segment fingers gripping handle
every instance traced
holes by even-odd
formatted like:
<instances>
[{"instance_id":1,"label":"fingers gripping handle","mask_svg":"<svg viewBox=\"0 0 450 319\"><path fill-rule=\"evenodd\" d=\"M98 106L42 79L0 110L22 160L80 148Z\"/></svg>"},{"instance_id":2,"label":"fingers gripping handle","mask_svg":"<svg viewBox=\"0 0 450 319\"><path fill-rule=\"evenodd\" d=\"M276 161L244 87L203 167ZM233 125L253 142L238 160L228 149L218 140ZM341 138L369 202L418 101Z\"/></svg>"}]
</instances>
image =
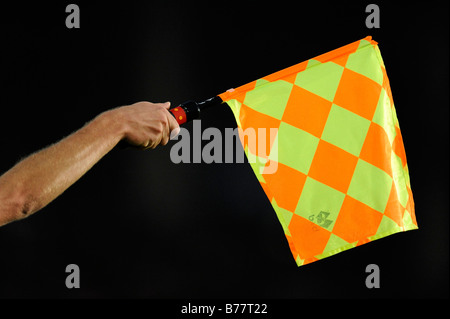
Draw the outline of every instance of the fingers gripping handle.
<instances>
[{"instance_id":1,"label":"fingers gripping handle","mask_svg":"<svg viewBox=\"0 0 450 319\"><path fill-rule=\"evenodd\" d=\"M215 105L222 104L222 99L218 96L206 100L198 103L194 101L189 101L185 102L174 108L168 110L172 115L180 126L185 123L199 118L200 114L200 111ZM124 148L130 145L124 141L120 141L119 144L120 148Z\"/></svg>"}]
</instances>

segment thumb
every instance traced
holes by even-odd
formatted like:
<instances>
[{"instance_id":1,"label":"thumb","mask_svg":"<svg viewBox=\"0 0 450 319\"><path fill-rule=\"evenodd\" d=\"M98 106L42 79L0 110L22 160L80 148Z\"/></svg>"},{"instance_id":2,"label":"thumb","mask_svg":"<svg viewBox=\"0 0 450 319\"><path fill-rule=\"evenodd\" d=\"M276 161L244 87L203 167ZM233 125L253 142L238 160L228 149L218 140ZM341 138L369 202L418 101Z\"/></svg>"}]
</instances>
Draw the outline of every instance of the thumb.
<instances>
[{"instance_id":1,"label":"thumb","mask_svg":"<svg viewBox=\"0 0 450 319\"><path fill-rule=\"evenodd\" d=\"M167 109L170 109L171 104L172 103L168 101L168 102L163 103L163 105L162 106Z\"/></svg>"}]
</instances>

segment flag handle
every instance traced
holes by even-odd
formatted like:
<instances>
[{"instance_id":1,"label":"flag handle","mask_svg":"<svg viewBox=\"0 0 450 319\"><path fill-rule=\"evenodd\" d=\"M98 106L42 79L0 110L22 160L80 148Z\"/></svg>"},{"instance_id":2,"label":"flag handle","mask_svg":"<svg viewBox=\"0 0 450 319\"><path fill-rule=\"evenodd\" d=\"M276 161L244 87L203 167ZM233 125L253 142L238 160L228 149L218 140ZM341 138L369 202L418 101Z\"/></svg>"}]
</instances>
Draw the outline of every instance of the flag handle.
<instances>
[{"instance_id":1,"label":"flag handle","mask_svg":"<svg viewBox=\"0 0 450 319\"><path fill-rule=\"evenodd\" d=\"M205 109L222 103L222 99L218 96L216 96L201 102L196 102L191 100L183 103L178 106L171 109L169 111L174 117L178 123L180 125L193 120L199 118L201 111Z\"/></svg>"}]
</instances>

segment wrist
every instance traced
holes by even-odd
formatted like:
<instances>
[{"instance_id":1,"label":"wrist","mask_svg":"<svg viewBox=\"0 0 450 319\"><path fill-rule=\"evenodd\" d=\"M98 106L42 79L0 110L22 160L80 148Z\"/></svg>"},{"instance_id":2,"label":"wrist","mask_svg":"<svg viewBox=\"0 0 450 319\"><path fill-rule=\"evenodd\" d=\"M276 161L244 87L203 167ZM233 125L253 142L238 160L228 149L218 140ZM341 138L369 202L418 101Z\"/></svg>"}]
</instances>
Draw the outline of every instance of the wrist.
<instances>
[{"instance_id":1,"label":"wrist","mask_svg":"<svg viewBox=\"0 0 450 319\"><path fill-rule=\"evenodd\" d=\"M113 139L116 144L126 136L126 127L125 125L119 109L113 109L104 112L98 115L94 120L94 121L98 122L104 132L106 132Z\"/></svg>"}]
</instances>

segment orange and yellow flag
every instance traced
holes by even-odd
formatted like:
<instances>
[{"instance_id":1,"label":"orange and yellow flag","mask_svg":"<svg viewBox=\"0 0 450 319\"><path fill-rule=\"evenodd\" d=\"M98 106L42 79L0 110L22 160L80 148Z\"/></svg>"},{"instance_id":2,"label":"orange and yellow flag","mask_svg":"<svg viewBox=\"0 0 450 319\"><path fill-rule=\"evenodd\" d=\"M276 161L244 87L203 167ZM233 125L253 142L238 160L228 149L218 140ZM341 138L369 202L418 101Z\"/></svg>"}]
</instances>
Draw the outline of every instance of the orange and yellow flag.
<instances>
[{"instance_id":1,"label":"orange and yellow flag","mask_svg":"<svg viewBox=\"0 0 450 319\"><path fill-rule=\"evenodd\" d=\"M395 233L418 228L415 216L414 205L404 147L389 82L377 42L370 37L360 40L219 95L232 109L241 133L248 128L277 128L277 134L267 142L267 152L261 153L241 135L241 142L248 157L257 158L251 165L264 191L271 202L281 224L297 264L304 265L360 245ZM273 171L273 161L278 169Z\"/></svg>"}]
</instances>

